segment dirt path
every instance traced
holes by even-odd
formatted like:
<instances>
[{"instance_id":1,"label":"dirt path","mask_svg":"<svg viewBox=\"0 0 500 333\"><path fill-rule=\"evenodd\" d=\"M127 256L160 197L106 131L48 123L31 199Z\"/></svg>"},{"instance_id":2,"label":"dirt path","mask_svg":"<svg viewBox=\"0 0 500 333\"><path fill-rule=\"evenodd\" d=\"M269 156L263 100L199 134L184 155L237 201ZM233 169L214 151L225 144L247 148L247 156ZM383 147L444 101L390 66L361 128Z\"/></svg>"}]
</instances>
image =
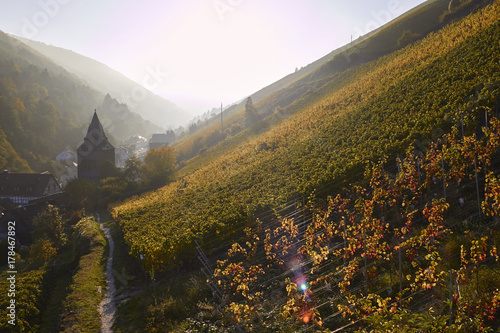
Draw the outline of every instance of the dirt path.
<instances>
[{"instance_id":1,"label":"dirt path","mask_svg":"<svg viewBox=\"0 0 500 333\"><path fill-rule=\"evenodd\" d=\"M109 246L109 254L107 262L105 275L106 279L106 290L105 295L99 306L99 312L101 315L101 333L109 333L113 332L112 328L115 318L117 309L115 301L115 297L116 289L114 278L112 274L112 268L114 249L114 242L110 232L110 228L104 227L101 223L99 214L97 214L97 220L100 225L101 230L102 229L108 240Z\"/></svg>"}]
</instances>

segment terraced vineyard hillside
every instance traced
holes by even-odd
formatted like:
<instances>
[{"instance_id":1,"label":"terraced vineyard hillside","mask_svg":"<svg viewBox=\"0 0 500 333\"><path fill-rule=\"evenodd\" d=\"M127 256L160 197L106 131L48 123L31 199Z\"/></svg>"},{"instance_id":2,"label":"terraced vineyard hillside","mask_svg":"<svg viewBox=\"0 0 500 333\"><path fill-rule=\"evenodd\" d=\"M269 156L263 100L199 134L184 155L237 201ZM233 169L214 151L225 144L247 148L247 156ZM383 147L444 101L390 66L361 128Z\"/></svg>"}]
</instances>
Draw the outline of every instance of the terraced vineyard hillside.
<instances>
[{"instance_id":1,"label":"terraced vineyard hillside","mask_svg":"<svg viewBox=\"0 0 500 333\"><path fill-rule=\"evenodd\" d=\"M343 73L309 97L289 107L297 109L292 118L282 121L272 116L240 134L244 140L237 136L220 144L199 158L201 167L160 190L130 200L114 207L114 214L121 223L132 252L145 257L148 265L178 264L182 258L194 254L193 245L195 240L202 242L217 235L226 235L228 240L233 237L235 227L251 222L253 216L261 210L277 206L297 196L307 195L315 189L329 188L329 193L361 178L366 166L386 155L393 157L398 153L403 153L417 140L424 141L439 132L446 132L462 117L466 117L470 129L479 121L472 113L479 105L495 108L498 103L500 84L500 46L499 4L497 3L406 48L377 61ZM266 126L273 127L261 136L254 133Z\"/></svg>"},{"instance_id":2,"label":"terraced vineyard hillside","mask_svg":"<svg viewBox=\"0 0 500 333\"><path fill-rule=\"evenodd\" d=\"M399 51L333 76L323 85L295 102L193 158L179 173L176 181L156 191L132 198L112 207L114 217L120 224L131 253L139 259L150 276L185 263L197 263L197 243L207 256L205 270L213 292L221 298L197 299L198 313L174 324L180 300L167 296L148 307L148 329L215 331L239 330L265 332L306 330L385 331L478 331L500 327L495 315L498 305L498 237L492 231L498 222L499 127L500 95L500 2L496 2Z\"/></svg>"}]
</instances>

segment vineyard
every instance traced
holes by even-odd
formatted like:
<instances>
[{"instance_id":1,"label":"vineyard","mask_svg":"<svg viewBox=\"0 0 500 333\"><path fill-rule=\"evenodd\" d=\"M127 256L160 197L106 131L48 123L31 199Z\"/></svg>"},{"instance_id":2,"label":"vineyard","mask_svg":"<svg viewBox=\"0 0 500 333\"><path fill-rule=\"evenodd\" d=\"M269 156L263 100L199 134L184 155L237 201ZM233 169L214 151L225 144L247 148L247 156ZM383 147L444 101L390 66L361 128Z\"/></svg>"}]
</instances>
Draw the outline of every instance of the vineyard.
<instances>
[{"instance_id":1,"label":"vineyard","mask_svg":"<svg viewBox=\"0 0 500 333\"><path fill-rule=\"evenodd\" d=\"M131 251L136 257L143 256L146 269L150 271L177 265L195 255L195 239L202 245L215 238L222 243L229 242L247 226L251 226L257 214L299 197L306 196L316 189L318 197L325 197L363 178L366 167L386 156L391 160L411 146L419 147L448 131L463 118L468 131L474 131L484 116L473 112L478 107L496 108L500 94L500 5L496 3L400 51L363 66L344 72L307 96L283 110L284 119L273 115L257 123L259 130L249 129L221 143L193 161L199 168L194 172L182 175L178 180L159 190L129 200L113 207L113 215L120 222Z\"/></svg>"},{"instance_id":2,"label":"vineyard","mask_svg":"<svg viewBox=\"0 0 500 333\"><path fill-rule=\"evenodd\" d=\"M303 97L192 158L180 171L174 183L112 206L113 217L120 226L131 254L137 258L152 281L152 287L122 307L117 330L125 333L131 324L126 318L141 313L146 322L133 328L137 330L198 332L245 331L265 332L288 331L474 332L500 329L497 313L499 292L498 227L500 208L500 156L498 150L500 143L500 3L496 2L400 50L369 63L333 75ZM195 267L198 274L176 275L172 272Z\"/></svg>"},{"instance_id":3,"label":"vineyard","mask_svg":"<svg viewBox=\"0 0 500 333\"><path fill-rule=\"evenodd\" d=\"M214 331L232 328L237 331L273 332L278 331L316 331L320 330L351 331L416 332L427 331L445 332L497 330L500 326L496 313L498 308L500 264L497 249L500 237L496 232L500 210L500 184L497 171L500 164L500 119L493 118L487 121L482 134L465 136L457 127L430 145L428 150L416 154L412 151L392 167L383 162L372 165L365 181L347 188L323 204L312 194L305 205L300 204L289 213L266 224L257 222L255 227L245 229L245 236L230 246L227 254L209 259L201 251L204 270L221 310L218 318L201 314L193 322L200 328L212 325Z\"/></svg>"}]
</instances>

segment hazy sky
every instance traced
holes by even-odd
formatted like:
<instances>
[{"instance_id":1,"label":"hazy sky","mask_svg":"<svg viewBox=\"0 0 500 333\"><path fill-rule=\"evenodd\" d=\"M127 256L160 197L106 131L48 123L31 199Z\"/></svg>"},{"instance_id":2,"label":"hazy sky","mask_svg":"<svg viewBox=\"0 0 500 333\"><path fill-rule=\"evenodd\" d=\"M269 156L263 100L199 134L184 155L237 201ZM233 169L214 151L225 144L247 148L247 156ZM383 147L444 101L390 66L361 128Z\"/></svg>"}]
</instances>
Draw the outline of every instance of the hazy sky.
<instances>
[{"instance_id":1,"label":"hazy sky","mask_svg":"<svg viewBox=\"0 0 500 333\"><path fill-rule=\"evenodd\" d=\"M364 34L423 2L423 0L184 0L6 0L0 0L0 30L75 51L104 63L140 83L147 82L154 92L193 112L201 113L221 103L228 104L245 97L301 67L305 66L339 47ZM154 81L150 80L151 73L156 73Z\"/></svg>"}]
</instances>

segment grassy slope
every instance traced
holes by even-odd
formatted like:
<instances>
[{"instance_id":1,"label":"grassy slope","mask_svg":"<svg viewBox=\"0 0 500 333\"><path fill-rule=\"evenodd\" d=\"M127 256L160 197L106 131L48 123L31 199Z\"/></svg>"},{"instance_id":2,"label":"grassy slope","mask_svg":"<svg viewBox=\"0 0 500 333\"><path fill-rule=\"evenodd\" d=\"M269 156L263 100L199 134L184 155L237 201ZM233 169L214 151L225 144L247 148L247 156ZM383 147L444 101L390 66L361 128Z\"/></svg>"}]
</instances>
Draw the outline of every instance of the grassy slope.
<instances>
[{"instance_id":1,"label":"grassy slope","mask_svg":"<svg viewBox=\"0 0 500 333\"><path fill-rule=\"evenodd\" d=\"M76 225L75 232L75 243L78 248L78 252L82 254L79 260L79 265L77 270L73 277L69 292L64 301L64 311L62 315L62 323L65 332L75 332L79 331L92 332L99 332L101 327L100 316L98 309L99 304L104 295L105 289L105 280L104 271L106 256L105 257L106 240L97 222L90 218L84 218ZM98 286L102 286L102 293L98 294Z\"/></svg>"},{"instance_id":2,"label":"grassy slope","mask_svg":"<svg viewBox=\"0 0 500 333\"><path fill-rule=\"evenodd\" d=\"M500 4L444 29L409 47L373 62L344 72L289 107L294 115L286 121L275 120L272 116L262 121L255 130L249 129L222 143L193 162L197 170L183 175L182 179L155 192L133 199L114 208L115 216L119 217L126 239L134 254L144 253L147 265L177 262L187 254L193 254L193 239L209 240L215 237L222 242L232 237L235 223L247 222L261 209L275 206L293 198L296 193L308 194L315 188L336 184L338 187L355 180L363 171L368 161L375 161L383 155L404 151L415 139L430 137L436 128L448 129L461 113L470 111L477 105L494 103L498 100L500 40L498 22ZM266 126L271 129L259 136L255 134ZM482 93L487 94L487 101L482 98Z\"/></svg>"},{"instance_id":3,"label":"grassy slope","mask_svg":"<svg viewBox=\"0 0 500 333\"><path fill-rule=\"evenodd\" d=\"M15 298L17 315L15 328L4 321L0 324L0 332L57 332L61 331L70 332L82 331L87 332L98 332L101 325L98 305L103 296L98 293L97 286L101 285L105 291L104 266L106 242L98 224L91 218L84 218L77 224L75 233L72 242L61 249L57 255L46 261L38 260L32 260L25 251L16 247L16 252L21 252L23 259L16 253L16 293ZM7 290L7 266L3 266L0 273L2 280L1 285L3 289ZM6 318L7 303L9 299L6 294L0 300L2 307L1 315Z\"/></svg>"}]
</instances>

